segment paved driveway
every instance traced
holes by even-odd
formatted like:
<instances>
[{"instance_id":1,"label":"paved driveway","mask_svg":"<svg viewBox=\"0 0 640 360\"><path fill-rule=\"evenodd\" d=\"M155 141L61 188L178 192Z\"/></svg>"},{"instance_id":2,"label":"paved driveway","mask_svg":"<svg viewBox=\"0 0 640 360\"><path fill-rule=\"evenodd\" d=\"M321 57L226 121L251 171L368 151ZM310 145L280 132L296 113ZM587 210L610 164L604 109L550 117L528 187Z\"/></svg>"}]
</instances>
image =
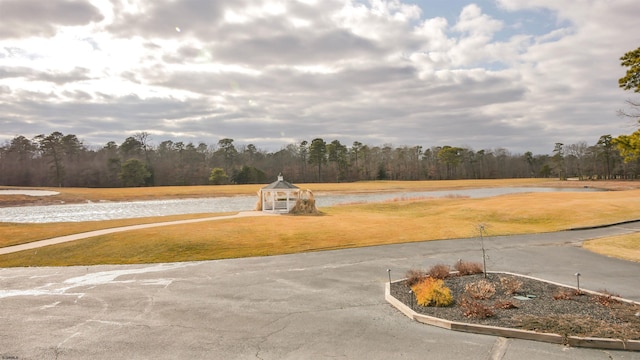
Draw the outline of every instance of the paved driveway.
<instances>
[{"instance_id":1,"label":"paved driveway","mask_svg":"<svg viewBox=\"0 0 640 360\"><path fill-rule=\"evenodd\" d=\"M482 261L479 239L428 242L257 258L185 263L86 267L0 269L0 359L477 359L640 359L640 353L570 348L551 344L453 332L412 322L384 301L384 285L389 267L393 279L399 278L410 268L425 268L437 263L451 264L458 259ZM578 246L582 240L606 235L640 231L640 222L610 228L537 235L485 238L489 270L514 271L572 285L575 271L582 273L581 286L593 290L606 289L640 301L640 264L602 257L585 251Z\"/></svg>"}]
</instances>

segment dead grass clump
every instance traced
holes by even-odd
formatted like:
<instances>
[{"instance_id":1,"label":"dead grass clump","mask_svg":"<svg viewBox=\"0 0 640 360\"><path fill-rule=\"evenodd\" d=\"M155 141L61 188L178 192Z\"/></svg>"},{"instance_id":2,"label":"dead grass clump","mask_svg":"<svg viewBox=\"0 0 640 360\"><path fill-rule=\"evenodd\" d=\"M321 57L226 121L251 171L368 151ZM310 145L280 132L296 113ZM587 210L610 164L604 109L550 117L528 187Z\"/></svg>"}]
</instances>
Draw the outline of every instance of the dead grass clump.
<instances>
[{"instance_id":1,"label":"dead grass clump","mask_svg":"<svg viewBox=\"0 0 640 360\"><path fill-rule=\"evenodd\" d=\"M428 277L428 275L425 271L416 269L409 269L405 275L407 284L410 288L422 281Z\"/></svg>"},{"instance_id":2,"label":"dead grass clump","mask_svg":"<svg viewBox=\"0 0 640 360\"><path fill-rule=\"evenodd\" d=\"M465 294L470 295L473 299L482 300L489 299L496 293L496 289L494 285L490 282L483 279L476 282L465 285Z\"/></svg>"},{"instance_id":3,"label":"dead grass clump","mask_svg":"<svg viewBox=\"0 0 640 360\"><path fill-rule=\"evenodd\" d=\"M460 260L454 265L454 269L458 272L460 276L469 275L471 275L483 273L483 269L482 264L474 262L468 262Z\"/></svg>"},{"instance_id":4,"label":"dead grass clump","mask_svg":"<svg viewBox=\"0 0 640 360\"><path fill-rule=\"evenodd\" d=\"M602 290L598 292L602 295L600 295L594 296L593 299L602 306L609 307L620 302L617 298L621 297L620 296L620 295L612 293L606 290Z\"/></svg>"},{"instance_id":5,"label":"dead grass clump","mask_svg":"<svg viewBox=\"0 0 640 360\"><path fill-rule=\"evenodd\" d=\"M297 199L296 203L289 213L296 215L315 215L319 214L318 210L316 207L316 202L312 192L310 190L302 191L301 197Z\"/></svg>"},{"instance_id":6,"label":"dead grass clump","mask_svg":"<svg viewBox=\"0 0 640 360\"><path fill-rule=\"evenodd\" d=\"M428 274L430 277L438 279L444 279L450 276L451 270L449 266L444 264L436 264L429 269Z\"/></svg>"},{"instance_id":7,"label":"dead grass clump","mask_svg":"<svg viewBox=\"0 0 640 360\"><path fill-rule=\"evenodd\" d=\"M475 318L479 319L492 317L496 314L493 309L483 304L473 300L465 297L461 300L460 305L461 308L465 317Z\"/></svg>"},{"instance_id":8,"label":"dead grass clump","mask_svg":"<svg viewBox=\"0 0 640 360\"><path fill-rule=\"evenodd\" d=\"M554 300L571 300L576 296L582 295L581 294L581 292L575 289L564 289L557 292L553 295Z\"/></svg>"},{"instance_id":9,"label":"dead grass clump","mask_svg":"<svg viewBox=\"0 0 640 360\"><path fill-rule=\"evenodd\" d=\"M607 338L628 339L637 339L637 330L635 330L633 324L624 323L620 324L612 324L596 319L592 319L587 316L566 315L540 316L525 316L514 318L519 324L519 327L525 330L540 332L554 333L566 336L573 336Z\"/></svg>"},{"instance_id":10,"label":"dead grass clump","mask_svg":"<svg viewBox=\"0 0 640 360\"><path fill-rule=\"evenodd\" d=\"M623 301L618 300L611 303L607 306L611 311L611 314L615 316L615 318L622 322L629 324L630 326L634 326L636 330L636 338L640 341L640 305L629 306L629 304Z\"/></svg>"},{"instance_id":11,"label":"dead grass clump","mask_svg":"<svg viewBox=\"0 0 640 360\"><path fill-rule=\"evenodd\" d=\"M428 306L445 307L453 304L453 297L450 289L446 287L443 280L429 277L411 287L416 297L416 302L421 306Z\"/></svg>"},{"instance_id":12,"label":"dead grass clump","mask_svg":"<svg viewBox=\"0 0 640 360\"><path fill-rule=\"evenodd\" d=\"M506 300L504 301L498 301L494 303L494 308L499 309L516 309L519 307L516 305L511 301Z\"/></svg>"},{"instance_id":13,"label":"dead grass clump","mask_svg":"<svg viewBox=\"0 0 640 360\"><path fill-rule=\"evenodd\" d=\"M522 289L523 284L520 280L515 277L500 277L500 283L503 290L506 294L511 295L519 293Z\"/></svg>"}]
</instances>

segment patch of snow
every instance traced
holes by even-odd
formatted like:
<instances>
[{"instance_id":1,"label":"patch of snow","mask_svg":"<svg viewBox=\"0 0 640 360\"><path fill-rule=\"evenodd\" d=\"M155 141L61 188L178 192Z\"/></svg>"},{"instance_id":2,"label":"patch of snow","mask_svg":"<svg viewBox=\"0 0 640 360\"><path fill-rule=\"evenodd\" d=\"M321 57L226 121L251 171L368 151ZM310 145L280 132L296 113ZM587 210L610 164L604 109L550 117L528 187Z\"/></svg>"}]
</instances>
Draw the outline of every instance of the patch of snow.
<instances>
[{"instance_id":1,"label":"patch of snow","mask_svg":"<svg viewBox=\"0 0 640 360\"><path fill-rule=\"evenodd\" d=\"M62 293L54 291L47 290L33 289L26 290L0 290L0 299L9 297L22 296L33 296L54 295L61 295Z\"/></svg>"},{"instance_id":2,"label":"patch of snow","mask_svg":"<svg viewBox=\"0 0 640 360\"><path fill-rule=\"evenodd\" d=\"M79 287L87 287L92 288L98 286L107 284L140 283L147 286L159 286L168 287L174 280L165 278L151 279L127 280L116 281L119 277L129 275L137 275L177 269L195 265L197 262L181 263L161 264L140 268L98 272L68 279L64 281L60 284L50 283L34 289L20 290L0 290L0 299L9 297L22 296L70 295L75 296L82 297L84 293L71 293L66 291ZM58 304L44 306L52 307Z\"/></svg>"},{"instance_id":3,"label":"patch of snow","mask_svg":"<svg viewBox=\"0 0 640 360\"><path fill-rule=\"evenodd\" d=\"M65 280L64 283L72 285L68 289L73 287L90 286L102 285L115 282L115 280L119 277L127 275L134 275L171 270L193 265L190 263L174 263L172 264L162 264L141 268L107 271L94 273L81 276ZM161 282L162 285L166 285L166 279ZM143 282L149 283L149 280L143 280ZM128 281L119 281L123 283ZM157 282L160 280L154 280Z\"/></svg>"},{"instance_id":4,"label":"patch of snow","mask_svg":"<svg viewBox=\"0 0 640 360\"><path fill-rule=\"evenodd\" d=\"M56 307L59 303L60 305L60 301L57 301L51 304L45 305L44 305L40 307L41 310L45 310L47 309Z\"/></svg>"}]
</instances>

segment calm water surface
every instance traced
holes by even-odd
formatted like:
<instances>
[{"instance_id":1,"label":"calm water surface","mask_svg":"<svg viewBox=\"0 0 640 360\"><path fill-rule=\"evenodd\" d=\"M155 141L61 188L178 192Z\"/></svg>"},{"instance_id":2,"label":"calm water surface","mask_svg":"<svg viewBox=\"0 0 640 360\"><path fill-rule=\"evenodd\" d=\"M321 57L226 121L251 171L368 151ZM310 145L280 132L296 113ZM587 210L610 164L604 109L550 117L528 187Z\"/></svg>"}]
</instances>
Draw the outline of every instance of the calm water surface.
<instances>
[{"instance_id":1,"label":"calm water surface","mask_svg":"<svg viewBox=\"0 0 640 360\"><path fill-rule=\"evenodd\" d=\"M257 196L236 196L226 197L123 202L107 202L37 206L12 207L0 208L0 222L30 223L77 222L119 219L187 214L202 213L249 211L254 209L257 202ZM559 188L512 187L508 188L492 188L438 191L404 192L360 194L324 195L315 194L317 208L349 203L364 203L377 202L400 198L435 198L453 196L480 198L516 193L535 192L568 192L599 191L591 188Z\"/></svg>"}]
</instances>

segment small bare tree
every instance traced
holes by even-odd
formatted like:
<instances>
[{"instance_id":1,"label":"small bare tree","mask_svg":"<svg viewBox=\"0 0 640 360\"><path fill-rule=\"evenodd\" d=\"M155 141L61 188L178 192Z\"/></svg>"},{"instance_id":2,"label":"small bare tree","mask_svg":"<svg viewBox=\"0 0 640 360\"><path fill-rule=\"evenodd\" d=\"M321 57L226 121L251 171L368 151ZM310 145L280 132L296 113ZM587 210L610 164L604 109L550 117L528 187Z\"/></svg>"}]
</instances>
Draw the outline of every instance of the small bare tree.
<instances>
[{"instance_id":1,"label":"small bare tree","mask_svg":"<svg viewBox=\"0 0 640 360\"><path fill-rule=\"evenodd\" d=\"M486 260L486 252L484 244L484 234L486 234L486 225L483 223L476 225L476 230L479 232L481 244L483 263L483 271L485 279L487 277Z\"/></svg>"}]
</instances>

